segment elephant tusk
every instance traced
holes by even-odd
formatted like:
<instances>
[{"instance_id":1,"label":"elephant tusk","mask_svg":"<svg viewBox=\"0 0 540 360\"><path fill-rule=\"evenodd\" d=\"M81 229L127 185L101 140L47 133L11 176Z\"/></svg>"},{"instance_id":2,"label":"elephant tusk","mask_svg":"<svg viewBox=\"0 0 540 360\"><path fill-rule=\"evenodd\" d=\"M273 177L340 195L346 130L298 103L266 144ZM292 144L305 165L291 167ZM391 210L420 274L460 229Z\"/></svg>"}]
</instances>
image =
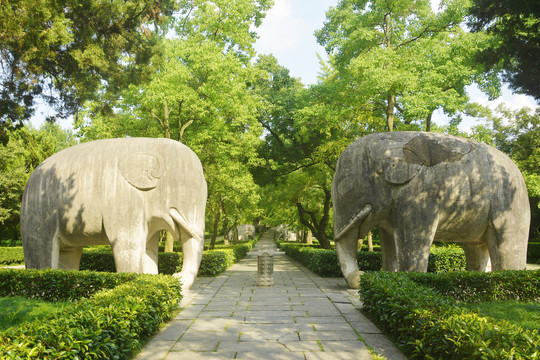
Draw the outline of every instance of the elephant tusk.
<instances>
[{"instance_id":1,"label":"elephant tusk","mask_svg":"<svg viewBox=\"0 0 540 360\"><path fill-rule=\"evenodd\" d=\"M191 235L191 237L195 238L198 240L202 240L203 237L191 226L185 218L177 209L173 208L171 208L170 213L171 216L175 222Z\"/></svg>"},{"instance_id":2,"label":"elephant tusk","mask_svg":"<svg viewBox=\"0 0 540 360\"><path fill-rule=\"evenodd\" d=\"M354 226L361 221L372 212L372 205L368 204L366 204L349 223L344 229L343 229L335 236L335 240L339 240L341 238Z\"/></svg>"}]
</instances>

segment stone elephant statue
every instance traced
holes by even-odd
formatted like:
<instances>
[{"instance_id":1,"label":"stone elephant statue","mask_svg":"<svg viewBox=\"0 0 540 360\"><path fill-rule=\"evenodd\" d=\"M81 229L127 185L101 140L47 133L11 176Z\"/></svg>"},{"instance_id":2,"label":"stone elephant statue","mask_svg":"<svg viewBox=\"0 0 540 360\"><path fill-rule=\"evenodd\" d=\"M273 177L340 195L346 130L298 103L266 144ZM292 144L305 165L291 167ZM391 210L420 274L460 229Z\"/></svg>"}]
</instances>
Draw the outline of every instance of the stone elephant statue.
<instances>
[{"instance_id":1,"label":"stone elephant statue","mask_svg":"<svg viewBox=\"0 0 540 360\"><path fill-rule=\"evenodd\" d=\"M294 242L297 240L296 232L290 230L288 225L282 224L276 228L276 232L275 234L276 240L281 240L285 241Z\"/></svg>"},{"instance_id":2,"label":"stone elephant statue","mask_svg":"<svg viewBox=\"0 0 540 360\"><path fill-rule=\"evenodd\" d=\"M83 246L88 245L111 245L118 272L157 273L159 231L168 230L177 241L181 239L183 250L183 270L176 275L182 278L183 288L189 288L197 275L204 246L205 209L207 196L207 187L200 160L189 148L179 142L167 139L137 138L101 140L80 144L64 150L48 158L36 168L30 177L24 191L21 212L21 232L26 268L45 268L78 269Z\"/></svg>"},{"instance_id":3,"label":"stone elephant statue","mask_svg":"<svg viewBox=\"0 0 540 360\"><path fill-rule=\"evenodd\" d=\"M256 230L254 225L248 224L244 224L242 225L238 225L237 227L237 231L238 239L235 240L242 242L252 240L256 239L255 238ZM230 230L228 234L229 239L233 239L234 235L234 231Z\"/></svg>"},{"instance_id":4,"label":"stone elephant statue","mask_svg":"<svg viewBox=\"0 0 540 360\"><path fill-rule=\"evenodd\" d=\"M527 191L522 175L511 159L495 148L467 139L441 134L421 132L393 132L372 134L361 138L349 145L339 158L332 186L332 195L334 214L334 232L337 256L343 273L350 287L357 288L360 274L357 261L357 239L362 238L376 225L380 230L383 270L392 271L427 271L429 251L433 241L461 242L465 253L468 270L486 271L490 266L494 269L525 269L530 213Z\"/></svg>"}]
</instances>

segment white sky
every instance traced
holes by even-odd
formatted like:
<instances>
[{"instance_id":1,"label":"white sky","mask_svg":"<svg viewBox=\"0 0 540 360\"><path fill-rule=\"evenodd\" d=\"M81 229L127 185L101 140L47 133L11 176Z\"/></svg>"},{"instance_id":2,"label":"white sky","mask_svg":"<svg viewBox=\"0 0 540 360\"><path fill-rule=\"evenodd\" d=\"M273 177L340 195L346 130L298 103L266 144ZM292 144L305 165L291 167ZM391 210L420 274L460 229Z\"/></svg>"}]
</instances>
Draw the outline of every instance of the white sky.
<instances>
[{"instance_id":1,"label":"white sky","mask_svg":"<svg viewBox=\"0 0 540 360\"><path fill-rule=\"evenodd\" d=\"M320 69L317 53L326 60L326 53L323 47L317 44L314 34L315 30L322 28L324 24L326 11L332 6L336 6L339 0L274 0L275 4L268 12L262 24L257 30L259 38L255 45L256 51L260 54L273 54L278 60L279 64L289 69L291 76L300 78L303 84L307 85L315 83ZM518 109L523 107L536 108L536 103L532 97L512 93L507 87L503 88L503 93L501 97L493 101L489 101L487 96L474 86L468 88L468 93L472 101L495 108L502 102L506 103L508 107ZM449 121L441 111L434 114L434 121L441 126ZM473 119L465 118L461 125L462 129L466 130L478 123ZM437 9L439 0L433 0L433 8Z\"/></svg>"}]
</instances>

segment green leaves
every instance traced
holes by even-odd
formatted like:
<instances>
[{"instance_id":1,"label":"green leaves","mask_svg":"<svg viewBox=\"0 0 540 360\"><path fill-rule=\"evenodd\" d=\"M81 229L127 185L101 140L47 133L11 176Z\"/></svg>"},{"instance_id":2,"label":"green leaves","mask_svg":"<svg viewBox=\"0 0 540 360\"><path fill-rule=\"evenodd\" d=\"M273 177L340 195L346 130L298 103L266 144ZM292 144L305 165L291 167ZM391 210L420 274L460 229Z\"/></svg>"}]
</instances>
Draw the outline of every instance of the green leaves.
<instances>
[{"instance_id":1,"label":"green leaves","mask_svg":"<svg viewBox=\"0 0 540 360\"><path fill-rule=\"evenodd\" d=\"M3 2L0 6L0 58L5 74L0 83L0 137L7 130L20 125L31 116L35 108L34 99L40 98L64 116L74 113L85 100L95 99L99 91L115 90L140 78L143 71L140 65L146 64L156 50L155 46L160 30L166 32L168 19L179 6L173 0L138 0L88 1L54 1L18 0Z\"/></svg>"},{"instance_id":2,"label":"green leaves","mask_svg":"<svg viewBox=\"0 0 540 360\"><path fill-rule=\"evenodd\" d=\"M338 6L327 11L327 20L323 28L316 32L318 42L326 48L338 73L332 80L342 89L341 101L353 108L372 113L373 118L382 118L387 122L387 130L393 130L394 124L398 130L417 130L424 128L429 131L431 124L431 114L437 109L443 109L448 115L454 115L463 110L469 101L465 91L467 85L478 82L483 90L495 95L500 87L500 80L483 76L483 69L472 60L475 54L489 45L489 38L485 33L470 34L459 28L466 15L469 4L467 0L455 0L442 3L441 13L434 13L431 9L430 2L422 0L398 1L367 1L341 0Z\"/></svg>"}]
</instances>

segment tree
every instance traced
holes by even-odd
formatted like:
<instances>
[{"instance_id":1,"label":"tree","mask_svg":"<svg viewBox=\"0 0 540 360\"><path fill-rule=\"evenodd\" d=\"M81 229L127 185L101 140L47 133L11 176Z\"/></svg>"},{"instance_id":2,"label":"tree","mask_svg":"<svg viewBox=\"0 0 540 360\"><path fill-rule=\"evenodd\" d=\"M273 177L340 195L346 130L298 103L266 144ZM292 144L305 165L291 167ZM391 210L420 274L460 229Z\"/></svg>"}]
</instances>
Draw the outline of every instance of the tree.
<instances>
[{"instance_id":1,"label":"tree","mask_svg":"<svg viewBox=\"0 0 540 360\"><path fill-rule=\"evenodd\" d=\"M504 80L508 82L513 90L535 97L540 102L540 71L538 67L538 60L540 56L540 3L536 0L506 0L502 1L480 0L473 0L473 5L470 9L471 18L468 24L475 31L482 31L486 30L495 36L489 47L485 49L476 58L489 69L500 66L504 69Z\"/></svg>"},{"instance_id":2,"label":"tree","mask_svg":"<svg viewBox=\"0 0 540 360\"><path fill-rule=\"evenodd\" d=\"M489 38L485 33L469 34L459 27L467 13L467 0L446 1L444 10L437 14L432 11L428 0L373 0L343 0L327 12L327 19L322 29L316 32L317 41L326 48L331 60L331 65L335 68L334 81L341 89L342 102L363 111L366 117L385 120L387 130L392 131L396 126L401 130L424 128L429 131L431 127L431 116L436 109L441 108L452 116L465 108L469 100L465 91L466 86L476 82L493 96L499 95L500 83L495 73L484 74L481 67L471 61L471 55L488 45Z\"/></svg>"},{"instance_id":3,"label":"tree","mask_svg":"<svg viewBox=\"0 0 540 360\"><path fill-rule=\"evenodd\" d=\"M361 132L360 127L350 127L351 123L358 119L347 109L338 104L334 104L335 97L333 84L323 82L308 89L304 88L299 80L291 77L287 69L279 65L273 56L260 56L256 64L263 74L255 84L255 90L262 97L258 120L265 129L265 138L259 153L265 161L264 165L254 170L257 183L264 187L264 198L271 199L266 209L271 225L286 224L310 230L324 248L331 248L329 233L332 223L331 185L334 172L334 167L340 154L353 138Z\"/></svg>"},{"instance_id":4,"label":"tree","mask_svg":"<svg viewBox=\"0 0 540 360\"><path fill-rule=\"evenodd\" d=\"M3 71L0 81L0 138L6 139L6 131L20 126L33 114L38 97L58 111L60 117L65 117L75 112L86 99L94 99L99 92L115 91L126 84L141 78L143 67L155 52L157 40L166 33L170 17L178 7L178 2L170 0L113 0L109 1L49 0L9 0L0 4L0 61Z\"/></svg>"}]
</instances>

